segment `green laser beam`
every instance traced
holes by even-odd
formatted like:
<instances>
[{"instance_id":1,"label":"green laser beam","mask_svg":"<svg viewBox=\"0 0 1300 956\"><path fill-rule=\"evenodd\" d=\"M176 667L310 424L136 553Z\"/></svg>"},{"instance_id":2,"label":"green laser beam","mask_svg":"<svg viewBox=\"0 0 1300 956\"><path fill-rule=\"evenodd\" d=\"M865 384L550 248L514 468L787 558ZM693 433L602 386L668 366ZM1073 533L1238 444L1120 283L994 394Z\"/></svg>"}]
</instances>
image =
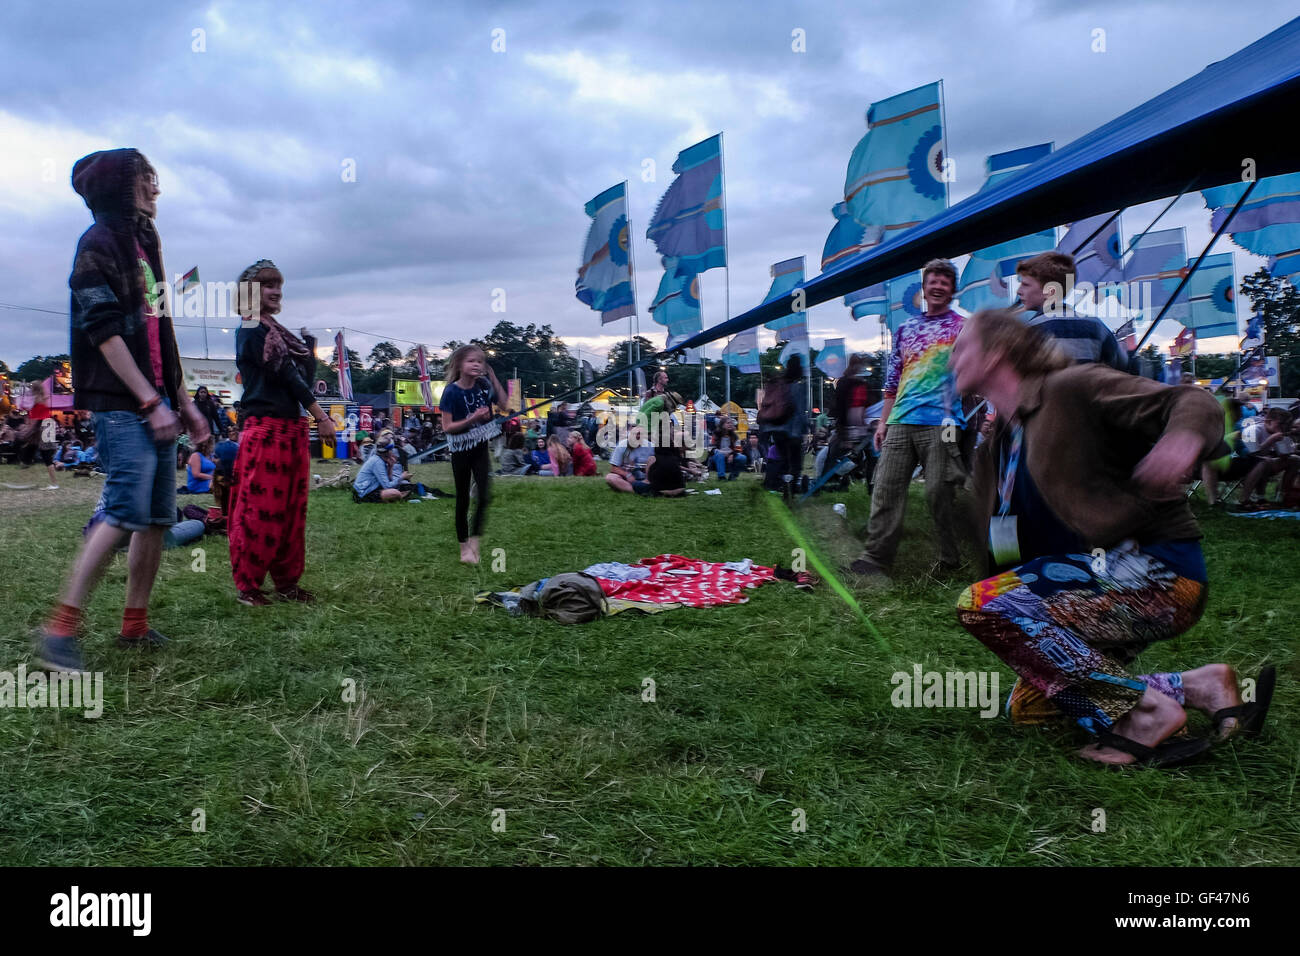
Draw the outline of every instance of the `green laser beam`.
<instances>
[{"instance_id":1,"label":"green laser beam","mask_svg":"<svg viewBox=\"0 0 1300 956\"><path fill-rule=\"evenodd\" d=\"M828 565L808 543L802 531L782 501L775 496L764 491L763 495L778 522L799 548L803 550L817 572L830 585L832 589L852 610L881 647L887 652L893 652L888 643L869 619L853 595L831 570Z\"/></svg>"}]
</instances>

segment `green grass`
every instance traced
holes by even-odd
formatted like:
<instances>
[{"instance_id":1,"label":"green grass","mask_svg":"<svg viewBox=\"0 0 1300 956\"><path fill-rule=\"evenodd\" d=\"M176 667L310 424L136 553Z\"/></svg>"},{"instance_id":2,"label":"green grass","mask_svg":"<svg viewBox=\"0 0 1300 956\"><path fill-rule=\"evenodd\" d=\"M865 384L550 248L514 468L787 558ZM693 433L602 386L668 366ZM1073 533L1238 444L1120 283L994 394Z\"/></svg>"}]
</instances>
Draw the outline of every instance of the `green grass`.
<instances>
[{"instance_id":1,"label":"green grass","mask_svg":"<svg viewBox=\"0 0 1300 956\"><path fill-rule=\"evenodd\" d=\"M1176 771L1103 769L1072 757L1076 736L1064 731L1020 730L970 710L895 709L889 704L895 670L999 670L1004 694L1013 676L956 623L953 606L961 586L924 579L933 557L920 485L915 488L895 585L852 591L882 642L825 582L809 594L780 582L757 589L745 605L637 616L634 612L571 628L473 604L475 590L516 586L555 572L661 553L790 564L793 542L750 477L716 495L652 501L610 493L599 479L498 479L481 568L458 565L450 501L360 507L341 491L312 492L305 585L319 594L318 605L248 609L235 602L225 538L206 539L206 572L192 571L189 552L166 553L150 621L174 639L170 649L148 658L115 650L126 568L119 558L88 608L87 665L105 673L105 714L95 721L71 711L0 710L0 860L13 864L888 864L1275 865L1300 863L1295 628L1300 524L1206 516L1210 608L1195 629L1140 659L1143 670L1174 669L1220 659L1253 676L1264 662L1278 664L1280 681L1268 731L1260 741L1220 747L1204 762ZM68 477L61 492L0 490L7 570L0 668L17 669L66 572L99 485ZM870 503L858 487L797 511L798 527L832 568L853 556ZM451 489L445 464L417 468L424 482ZM505 548L505 573L491 571L491 549ZM657 702L640 699L645 677L656 681ZM206 832L191 831L193 809L206 811ZM1106 832L1092 832L1094 807L1106 811ZM493 809L507 810L505 832L491 829ZM792 832L793 810L806 812L807 832ZM343 701L344 680L356 681L358 700ZM35 480L6 466L0 481ZM830 511L832 501L847 502L849 522Z\"/></svg>"}]
</instances>

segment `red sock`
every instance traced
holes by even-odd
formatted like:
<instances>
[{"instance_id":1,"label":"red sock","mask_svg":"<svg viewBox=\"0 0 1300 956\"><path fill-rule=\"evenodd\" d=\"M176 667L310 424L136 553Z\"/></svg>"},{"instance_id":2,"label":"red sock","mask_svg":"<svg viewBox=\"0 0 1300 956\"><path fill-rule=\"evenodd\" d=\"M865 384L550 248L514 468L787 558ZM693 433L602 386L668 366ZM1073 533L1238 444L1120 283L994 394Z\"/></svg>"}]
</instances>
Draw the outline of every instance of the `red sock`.
<instances>
[{"instance_id":1,"label":"red sock","mask_svg":"<svg viewBox=\"0 0 1300 956\"><path fill-rule=\"evenodd\" d=\"M145 636L148 630L147 621L147 608L133 608L127 607L124 611L121 635L128 638Z\"/></svg>"},{"instance_id":2,"label":"red sock","mask_svg":"<svg viewBox=\"0 0 1300 956\"><path fill-rule=\"evenodd\" d=\"M80 608L65 604L59 604L53 612L46 625L46 631L50 636L67 637L76 637L80 627L82 612Z\"/></svg>"}]
</instances>

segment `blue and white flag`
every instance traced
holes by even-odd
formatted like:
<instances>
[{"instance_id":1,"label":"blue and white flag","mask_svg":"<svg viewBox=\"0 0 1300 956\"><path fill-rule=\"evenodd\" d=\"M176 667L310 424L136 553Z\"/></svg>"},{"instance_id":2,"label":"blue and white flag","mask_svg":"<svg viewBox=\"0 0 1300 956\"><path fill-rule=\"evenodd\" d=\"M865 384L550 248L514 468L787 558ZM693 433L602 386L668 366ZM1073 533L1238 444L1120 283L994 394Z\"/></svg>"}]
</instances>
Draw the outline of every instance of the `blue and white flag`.
<instances>
[{"instance_id":1,"label":"blue and white flag","mask_svg":"<svg viewBox=\"0 0 1300 956\"><path fill-rule=\"evenodd\" d=\"M1100 232L1096 232L1113 214L1101 214L1068 225L1065 235L1057 247L1058 251L1074 256L1075 262L1075 285L1086 282L1095 286L1102 282L1119 283L1123 276L1121 265L1122 249L1120 231L1120 216L1115 216Z\"/></svg>"},{"instance_id":2,"label":"blue and white flag","mask_svg":"<svg viewBox=\"0 0 1300 956\"><path fill-rule=\"evenodd\" d=\"M769 268L773 281L763 303L769 302L789 296L804 280L804 259L803 256L775 263ZM806 324L806 311L801 310L780 317L765 324L765 327L779 333L788 328ZM781 335L782 339L790 336Z\"/></svg>"},{"instance_id":3,"label":"blue and white flag","mask_svg":"<svg viewBox=\"0 0 1300 956\"><path fill-rule=\"evenodd\" d=\"M1033 255L1054 249L1056 245L1055 229L1048 229L1023 237L1009 240L972 252L959 280L957 297L963 309L972 312L982 308L1005 307L1011 305L1011 292L1007 279L1014 274L1018 262ZM1052 152L1052 143L1045 143L991 155L986 158L986 176L981 192L1021 173L1026 167Z\"/></svg>"},{"instance_id":4,"label":"blue and white flag","mask_svg":"<svg viewBox=\"0 0 1300 956\"><path fill-rule=\"evenodd\" d=\"M673 171L678 174L661 199L647 230L646 237L654 241L661 255L675 259L677 275L698 274L712 268L725 266L725 219L721 159L721 137L720 133L682 151L673 165Z\"/></svg>"},{"instance_id":5,"label":"blue and white flag","mask_svg":"<svg viewBox=\"0 0 1300 956\"><path fill-rule=\"evenodd\" d=\"M903 323L924 313L925 304L922 292L922 278L920 271L887 281L889 311L885 319L891 333L896 333Z\"/></svg>"},{"instance_id":6,"label":"blue and white flag","mask_svg":"<svg viewBox=\"0 0 1300 956\"><path fill-rule=\"evenodd\" d=\"M1188 263L1184 229L1179 228L1149 232L1138 238L1123 269L1126 286L1123 299L1125 306L1132 310L1142 309L1152 320L1169 300L1182 278L1186 275ZM1188 315L1186 288L1164 317L1186 324Z\"/></svg>"},{"instance_id":7,"label":"blue and white flag","mask_svg":"<svg viewBox=\"0 0 1300 956\"><path fill-rule=\"evenodd\" d=\"M867 112L868 133L857 143L849 162L844 195L853 221L882 227L886 235L914 226L947 207L947 186L940 82L936 82L871 104Z\"/></svg>"},{"instance_id":8,"label":"blue and white flag","mask_svg":"<svg viewBox=\"0 0 1300 956\"><path fill-rule=\"evenodd\" d=\"M677 262L670 257L663 257L662 263L665 270L650 308L651 316L656 323L668 327L667 349L671 347L703 329L699 297L699 277L693 274L678 275Z\"/></svg>"},{"instance_id":9,"label":"blue and white flag","mask_svg":"<svg viewBox=\"0 0 1300 956\"><path fill-rule=\"evenodd\" d=\"M855 321L867 315L886 316L888 309L888 296L885 282L881 282L857 291L844 297L844 304L850 308Z\"/></svg>"},{"instance_id":10,"label":"blue and white flag","mask_svg":"<svg viewBox=\"0 0 1300 956\"><path fill-rule=\"evenodd\" d=\"M586 239L582 264L579 268L576 283L576 297L601 315L602 325L633 315L635 311L631 278L627 201L625 183L619 183L586 203L585 211L593 220Z\"/></svg>"},{"instance_id":11,"label":"blue and white flag","mask_svg":"<svg viewBox=\"0 0 1300 956\"><path fill-rule=\"evenodd\" d=\"M723 350L722 359L725 363L745 373L754 373L760 371L760 352L758 347L757 328L753 327L735 335Z\"/></svg>"},{"instance_id":12,"label":"blue and white flag","mask_svg":"<svg viewBox=\"0 0 1300 956\"><path fill-rule=\"evenodd\" d=\"M806 377L809 371L810 344L807 334L807 327L802 325L786 329L785 334L792 336L786 343L780 354L779 359L780 363L786 363L792 354L799 354L802 359L802 365Z\"/></svg>"},{"instance_id":13,"label":"blue and white flag","mask_svg":"<svg viewBox=\"0 0 1300 956\"><path fill-rule=\"evenodd\" d=\"M1198 338L1207 338L1227 335L1236 336L1238 332L1235 301L1235 277L1232 252L1206 256L1201 265L1191 277L1186 290L1189 304L1187 326L1195 331Z\"/></svg>"},{"instance_id":14,"label":"blue and white flag","mask_svg":"<svg viewBox=\"0 0 1300 956\"><path fill-rule=\"evenodd\" d=\"M847 359L844 338L825 339L823 348L819 351L815 363L817 368L828 378L837 379L841 377L847 368Z\"/></svg>"},{"instance_id":15,"label":"blue and white flag","mask_svg":"<svg viewBox=\"0 0 1300 956\"><path fill-rule=\"evenodd\" d=\"M837 220L825 243L822 259L823 271L879 243L883 235L883 228L878 226L863 226L852 219L846 202L839 202L831 209ZM883 282L844 296L843 302L851 311L855 321L866 315L884 315L887 307L885 288Z\"/></svg>"},{"instance_id":16,"label":"blue and white flag","mask_svg":"<svg viewBox=\"0 0 1300 956\"><path fill-rule=\"evenodd\" d=\"M1274 276L1285 277L1300 288L1300 172L1262 178L1229 225L1231 238L1243 248L1258 255L1269 257L1269 269ZM1212 211L1210 229L1217 230L1247 187L1248 183L1235 183L1201 191L1207 205Z\"/></svg>"}]
</instances>

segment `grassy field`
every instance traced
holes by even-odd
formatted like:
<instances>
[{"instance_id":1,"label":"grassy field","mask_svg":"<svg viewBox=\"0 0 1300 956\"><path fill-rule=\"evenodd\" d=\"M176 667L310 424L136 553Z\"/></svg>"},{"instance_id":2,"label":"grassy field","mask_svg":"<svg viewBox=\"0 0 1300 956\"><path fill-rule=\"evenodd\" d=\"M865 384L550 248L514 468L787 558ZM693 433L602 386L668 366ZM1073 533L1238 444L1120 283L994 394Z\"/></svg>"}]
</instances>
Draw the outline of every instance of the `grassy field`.
<instances>
[{"instance_id":1,"label":"grassy field","mask_svg":"<svg viewBox=\"0 0 1300 956\"><path fill-rule=\"evenodd\" d=\"M1066 730L1019 730L969 709L896 709L889 703L895 671L999 670L1004 696L1013 676L956 623L953 605L963 583L927 580L929 523L916 485L895 584L852 592L882 641L825 581L811 594L778 582L756 590L747 605L639 616L633 612L571 628L473 604L476 590L520 585L555 572L669 552L708 559L790 563L793 539L751 477L710 496L649 500L611 494L600 479L498 479L483 555L503 547L506 571L458 564L450 501L361 507L344 491L313 491L309 512L307 586L319 604L251 609L236 603L225 538L206 538L204 572L187 550L166 553L150 622L174 639L166 652L144 657L115 649L126 567L119 558L88 610L87 666L105 673L105 711L99 720L57 709L0 711L0 861L11 864L516 864L1293 865L1300 861L1297 617L1300 523L1205 516L1211 586L1208 613L1193 631L1141 658L1144 670L1168 670L1223 659L1250 676L1267 662L1279 666L1279 691L1262 740L1218 747L1206 761L1176 771L1102 769L1071 756L1078 740ZM0 490L0 524L7 553L0 669L16 670L59 587L99 488L97 480L65 478L61 492ZM798 529L833 566L852 557L870 504L862 487L797 511ZM447 465L417 466L421 481L451 490ZM35 472L1 467L0 482L36 481ZM642 701L643 679L655 680L656 701ZM848 504L847 522L830 510L836 500Z\"/></svg>"}]
</instances>

